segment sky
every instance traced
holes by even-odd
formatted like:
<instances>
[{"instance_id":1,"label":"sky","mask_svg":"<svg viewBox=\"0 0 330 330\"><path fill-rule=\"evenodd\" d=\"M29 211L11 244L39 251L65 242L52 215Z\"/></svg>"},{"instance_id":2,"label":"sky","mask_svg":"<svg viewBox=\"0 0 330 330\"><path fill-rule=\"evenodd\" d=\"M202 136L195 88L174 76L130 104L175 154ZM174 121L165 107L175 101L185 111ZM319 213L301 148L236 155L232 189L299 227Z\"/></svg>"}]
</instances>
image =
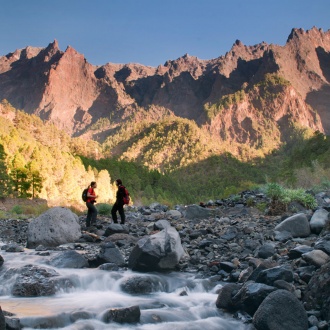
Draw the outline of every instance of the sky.
<instances>
[{"instance_id":1,"label":"sky","mask_svg":"<svg viewBox=\"0 0 330 330\"><path fill-rule=\"evenodd\" d=\"M207 60L219 57L229 51L236 40L241 40L245 45L250 46L263 42L284 46L293 27L308 30L315 26L326 31L330 29L330 0L0 0L0 56L28 46L45 48L56 39L63 52L69 45L85 56L86 60L93 65L103 65L107 63L137 63L155 67L164 63L168 60L174 60L186 54Z\"/></svg>"}]
</instances>

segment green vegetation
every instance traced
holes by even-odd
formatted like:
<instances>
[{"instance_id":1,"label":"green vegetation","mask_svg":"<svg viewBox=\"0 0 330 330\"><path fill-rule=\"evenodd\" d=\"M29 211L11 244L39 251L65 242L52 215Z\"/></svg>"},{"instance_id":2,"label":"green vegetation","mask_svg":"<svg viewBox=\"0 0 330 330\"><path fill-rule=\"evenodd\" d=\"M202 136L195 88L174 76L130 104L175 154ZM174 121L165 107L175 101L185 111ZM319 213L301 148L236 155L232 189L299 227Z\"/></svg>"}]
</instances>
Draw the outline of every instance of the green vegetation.
<instances>
[{"instance_id":1,"label":"green vegetation","mask_svg":"<svg viewBox=\"0 0 330 330\"><path fill-rule=\"evenodd\" d=\"M284 187L277 183L270 183L265 186L265 191L267 195L271 200L270 209L271 207L271 213L276 214L286 210L289 204L293 202L297 202L299 203L308 209L313 209L317 207L317 202L311 194L307 193L302 189L289 189Z\"/></svg>"},{"instance_id":2,"label":"green vegetation","mask_svg":"<svg viewBox=\"0 0 330 330\"><path fill-rule=\"evenodd\" d=\"M220 113L225 109L229 108L232 104L237 104L245 99L246 95L244 90L240 90L232 94L225 95L215 104L206 104L204 107L204 111L206 112L208 119L212 119Z\"/></svg>"},{"instance_id":3,"label":"green vegetation","mask_svg":"<svg viewBox=\"0 0 330 330\"><path fill-rule=\"evenodd\" d=\"M76 210L84 210L85 206L81 199L82 189L92 181L98 181L98 204L99 212L109 213L110 206L115 200L116 187L112 184L116 178L121 178L129 190L134 204L148 204L155 201L169 205L195 203L211 199L215 200L263 185L267 182L278 182L282 188L274 187L272 194L278 189L279 201L285 205L290 201L296 201L312 209L314 201L301 189L312 189L316 191L330 187L330 138L318 132L312 135L309 130L291 127L291 137L277 150L273 149L269 154L259 153L246 146L222 142L218 139L212 139L210 133L200 128L192 121L176 117L164 111L164 117L160 118L146 112L137 112L143 118L139 123L136 117L132 116L133 122L125 124L128 131L124 137L117 132L102 144L78 138L71 138L51 124L42 122L38 117L28 115L11 107L7 102L3 101L0 116L0 197L43 198L48 200L49 206L58 205L75 207ZM266 84L286 84L280 78L269 77ZM94 128L110 125L110 121L106 120L98 123ZM223 151L227 149L234 152L237 156ZM269 122L270 132L275 129ZM228 102L237 101L233 97ZM29 213L33 210L22 210Z\"/></svg>"}]
</instances>

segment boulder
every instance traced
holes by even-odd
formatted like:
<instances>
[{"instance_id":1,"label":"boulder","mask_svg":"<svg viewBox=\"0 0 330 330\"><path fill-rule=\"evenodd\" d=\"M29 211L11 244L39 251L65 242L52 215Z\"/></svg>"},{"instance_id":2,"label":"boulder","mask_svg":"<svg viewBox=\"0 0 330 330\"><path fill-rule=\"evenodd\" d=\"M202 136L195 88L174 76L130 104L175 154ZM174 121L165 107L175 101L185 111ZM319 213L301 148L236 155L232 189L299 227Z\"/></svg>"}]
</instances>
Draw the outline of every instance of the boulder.
<instances>
[{"instance_id":1,"label":"boulder","mask_svg":"<svg viewBox=\"0 0 330 330\"><path fill-rule=\"evenodd\" d=\"M330 234L326 234L325 236L320 238L315 244L314 249L316 249L321 250L329 255L330 255Z\"/></svg>"},{"instance_id":2,"label":"boulder","mask_svg":"<svg viewBox=\"0 0 330 330\"><path fill-rule=\"evenodd\" d=\"M324 265L315 272L309 282L306 290L304 294L303 300L305 303L305 308L308 310L321 310L322 317L326 320L330 322L330 275L329 277L330 271L330 261Z\"/></svg>"},{"instance_id":3,"label":"boulder","mask_svg":"<svg viewBox=\"0 0 330 330\"><path fill-rule=\"evenodd\" d=\"M312 232L316 234L322 233L321 232L325 226L326 222L327 224L329 212L322 208L315 211L310 221L310 227Z\"/></svg>"},{"instance_id":4,"label":"boulder","mask_svg":"<svg viewBox=\"0 0 330 330\"><path fill-rule=\"evenodd\" d=\"M2 308L1 310L1 305L0 308L0 328L1 330L5 330L6 329L6 325L5 316L3 313Z\"/></svg>"},{"instance_id":5,"label":"boulder","mask_svg":"<svg viewBox=\"0 0 330 330\"><path fill-rule=\"evenodd\" d=\"M309 223L308 219L306 215L302 213L299 213L289 217L283 221L275 227L275 231L283 232L287 232L291 233L292 237L307 237L309 236L311 232Z\"/></svg>"},{"instance_id":6,"label":"boulder","mask_svg":"<svg viewBox=\"0 0 330 330\"><path fill-rule=\"evenodd\" d=\"M259 247L257 254L257 257L261 258L266 259L273 256L275 253L275 249L274 244L268 243L265 244Z\"/></svg>"},{"instance_id":7,"label":"boulder","mask_svg":"<svg viewBox=\"0 0 330 330\"><path fill-rule=\"evenodd\" d=\"M119 323L138 323L140 320L141 312L139 306L132 306L127 308L111 309L107 310L104 314L102 318L102 320L106 323L114 322Z\"/></svg>"},{"instance_id":8,"label":"boulder","mask_svg":"<svg viewBox=\"0 0 330 330\"><path fill-rule=\"evenodd\" d=\"M59 253L50 259L49 264L55 267L60 268L73 268L77 269L84 268L88 267L88 262L86 258L77 252L73 250L68 250L70 251L64 251Z\"/></svg>"},{"instance_id":9,"label":"boulder","mask_svg":"<svg viewBox=\"0 0 330 330\"><path fill-rule=\"evenodd\" d=\"M225 285L219 290L218 296L216 302L216 307L220 309L223 309L229 311L234 311L236 310L236 306L233 301L233 298L241 288L241 285L234 283L230 283Z\"/></svg>"},{"instance_id":10,"label":"boulder","mask_svg":"<svg viewBox=\"0 0 330 330\"><path fill-rule=\"evenodd\" d=\"M276 290L268 295L263 301L255 313L253 319L253 324L257 330L308 330L308 319L307 314L302 304L295 296L295 295L285 290Z\"/></svg>"},{"instance_id":11,"label":"boulder","mask_svg":"<svg viewBox=\"0 0 330 330\"><path fill-rule=\"evenodd\" d=\"M163 230L153 235L144 237L138 241L136 245L133 249L129 257L128 266L133 270L152 271L174 269L179 262L181 258L185 255L178 232L172 227L168 227Z\"/></svg>"},{"instance_id":12,"label":"boulder","mask_svg":"<svg viewBox=\"0 0 330 330\"><path fill-rule=\"evenodd\" d=\"M106 229L104 235L106 237L110 236L114 234L126 233L127 234L129 233L128 228L124 225L118 223L111 223Z\"/></svg>"},{"instance_id":13,"label":"boulder","mask_svg":"<svg viewBox=\"0 0 330 330\"><path fill-rule=\"evenodd\" d=\"M239 291L232 299L233 303L237 306L237 309L241 309L248 313L249 315L253 316L256 311L264 299L273 291L277 290L275 287L264 284L251 282L249 283L245 283Z\"/></svg>"},{"instance_id":14,"label":"boulder","mask_svg":"<svg viewBox=\"0 0 330 330\"><path fill-rule=\"evenodd\" d=\"M324 252L321 250L313 250L302 255L302 259L312 265L317 266L315 267L320 267L328 262L330 259L329 255Z\"/></svg>"},{"instance_id":15,"label":"boulder","mask_svg":"<svg viewBox=\"0 0 330 330\"><path fill-rule=\"evenodd\" d=\"M40 245L51 247L58 246L62 244L75 242L81 237L81 228L78 221L78 216L68 209L60 207L55 207L48 210L47 211L31 221L28 226L27 235L27 248L34 248Z\"/></svg>"},{"instance_id":16,"label":"boulder","mask_svg":"<svg viewBox=\"0 0 330 330\"><path fill-rule=\"evenodd\" d=\"M110 242L106 242L101 244L101 249L99 254L98 257L102 262L103 263L111 263L115 264L120 267L125 266L125 261L120 251L115 245L114 243Z\"/></svg>"},{"instance_id":17,"label":"boulder","mask_svg":"<svg viewBox=\"0 0 330 330\"><path fill-rule=\"evenodd\" d=\"M257 284L258 283L263 283L272 286L276 280L283 280L287 282L292 282L294 278L294 274L293 274L292 270L290 270L280 266L277 267L275 267L268 269L262 270L258 275L256 279Z\"/></svg>"},{"instance_id":18,"label":"boulder","mask_svg":"<svg viewBox=\"0 0 330 330\"><path fill-rule=\"evenodd\" d=\"M123 291L130 294L149 294L153 292L161 291L165 291L166 282L162 283L162 281L160 277L154 276L140 275L142 276L133 276L126 278L121 282L120 286Z\"/></svg>"},{"instance_id":19,"label":"boulder","mask_svg":"<svg viewBox=\"0 0 330 330\"><path fill-rule=\"evenodd\" d=\"M18 270L19 275L17 277L13 286L12 291L13 296L26 297L48 296L56 294L56 290L54 278L60 275L52 269L43 267L39 267L31 265L27 265Z\"/></svg>"},{"instance_id":20,"label":"boulder","mask_svg":"<svg viewBox=\"0 0 330 330\"><path fill-rule=\"evenodd\" d=\"M180 219L182 216L181 212L177 210L170 210L166 212L166 217L169 218L176 220Z\"/></svg>"},{"instance_id":21,"label":"boulder","mask_svg":"<svg viewBox=\"0 0 330 330\"><path fill-rule=\"evenodd\" d=\"M182 213L183 213L184 218L193 220L196 219L202 219L210 217L213 213L211 209L206 208L193 204L194 205L190 205L185 208L184 209Z\"/></svg>"}]
</instances>

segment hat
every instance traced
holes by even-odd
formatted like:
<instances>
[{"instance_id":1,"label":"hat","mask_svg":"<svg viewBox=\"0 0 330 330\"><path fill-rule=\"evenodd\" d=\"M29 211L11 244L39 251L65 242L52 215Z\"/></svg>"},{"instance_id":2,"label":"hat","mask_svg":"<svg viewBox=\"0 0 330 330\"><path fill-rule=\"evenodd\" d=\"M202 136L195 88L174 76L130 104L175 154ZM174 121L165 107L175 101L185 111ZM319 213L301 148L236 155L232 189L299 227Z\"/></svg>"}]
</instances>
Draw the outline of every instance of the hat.
<instances>
[{"instance_id":1,"label":"hat","mask_svg":"<svg viewBox=\"0 0 330 330\"><path fill-rule=\"evenodd\" d=\"M116 183L119 185L123 184L122 183L122 180L120 179L116 179Z\"/></svg>"}]
</instances>

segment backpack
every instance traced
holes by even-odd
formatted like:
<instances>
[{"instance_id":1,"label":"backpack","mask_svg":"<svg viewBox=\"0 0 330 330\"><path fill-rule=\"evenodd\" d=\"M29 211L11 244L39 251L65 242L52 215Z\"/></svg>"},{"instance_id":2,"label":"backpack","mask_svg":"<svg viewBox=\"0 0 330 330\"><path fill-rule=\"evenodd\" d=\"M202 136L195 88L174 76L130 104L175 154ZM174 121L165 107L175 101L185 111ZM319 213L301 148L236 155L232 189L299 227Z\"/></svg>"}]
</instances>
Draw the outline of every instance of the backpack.
<instances>
[{"instance_id":1,"label":"backpack","mask_svg":"<svg viewBox=\"0 0 330 330\"><path fill-rule=\"evenodd\" d=\"M88 188L85 188L82 193L82 199L85 203L87 200L87 196Z\"/></svg>"},{"instance_id":2,"label":"backpack","mask_svg":"<svg viewBox=\"0 0 330 330\"><path fill-rule=\"evenodd\" d=\"M123 191L124 189L125 194L123 198L124 205L125 204L127 204L127 206L130 202L130 198L129 193L126 187L123 186Z\"/></svg>"}]
</instances>

